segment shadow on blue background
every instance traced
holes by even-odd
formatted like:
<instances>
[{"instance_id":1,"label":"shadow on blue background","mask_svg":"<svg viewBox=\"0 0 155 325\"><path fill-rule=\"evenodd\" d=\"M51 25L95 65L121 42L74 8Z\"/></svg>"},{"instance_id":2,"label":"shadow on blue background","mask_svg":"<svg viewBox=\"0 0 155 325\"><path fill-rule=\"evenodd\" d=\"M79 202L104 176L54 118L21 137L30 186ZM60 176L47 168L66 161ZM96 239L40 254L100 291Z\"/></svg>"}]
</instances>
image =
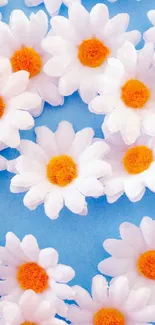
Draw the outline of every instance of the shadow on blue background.
<instances>
[{"instance_id":1,"label":"shadow on blue background","mask_svg":"<svg viewBox=\"0 0 155 325\"><path fill-rule=\"evenodd\" d=\"M144 215L148 215L155 219L155 195L148 190L141 202L133 204L123 197L113 205L108 204L104 197L97 200L93 199L88 199L89 212L88 216L84 217L74 215L65 208L62 211L59 219L52 221L45 215L42 205L34 211L30 211L24 207L22 202L23 194L14 194L10 193L9 188L10 180L12 176L6 172L0 172L0 188L1 192L0 199L0 244L4 244L6 232L12 231L21 238L28 233L35 235L41 248L52 246L58 250L61 262L72 266L76 272L76 276L72 283L76 283L81 285L86 288L90 289L91 281L92 277L97 273L97 264L107 255L102 247L102 243L106 238L119 236L119 224L126 220L134 223L138 225L141 219ZM91 114L88 110L87 105L83 103L77 93L69 98L66 98L64 106L55 108L45 105L43 115L36 119L36 126L46 125L54 131L60 121L66 119L72 123L76 131L85 127L90 126L94 128L96 135L102 137L101 126L103 120L102 116ZM111 17L119 12L128 12L131 16L130 29L138 29L143 33L150 25L146 15L148 10L155 8L155 4L154 0L143 0L139 1L133 0L120 0L112 4L106 1L105 2L109 7ZM3 18L7 23L12 10L18 8L23 9L25 13L29 15L32 11L36 12L39 9L44 9L43 4L34 9L28 8L24 5L24 0L9 0L9 5L0 10L3 14ZM22 138L27 138L35 141L34 130L22 132ZM12 159L17 154L15 150L7 149L3 153L8 159ZM83 0L84 5L89 9L98 2L95 0ZM66 7L62 7L61 14L67 15Z\"/></svg>"}]
</instances>

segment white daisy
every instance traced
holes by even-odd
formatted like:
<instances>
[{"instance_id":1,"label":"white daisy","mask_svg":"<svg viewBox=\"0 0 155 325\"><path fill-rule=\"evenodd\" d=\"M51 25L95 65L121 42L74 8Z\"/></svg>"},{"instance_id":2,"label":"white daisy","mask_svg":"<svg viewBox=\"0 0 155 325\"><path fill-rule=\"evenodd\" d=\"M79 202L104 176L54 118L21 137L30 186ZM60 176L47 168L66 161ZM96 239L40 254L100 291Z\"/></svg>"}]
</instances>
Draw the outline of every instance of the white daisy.
<instances>
[{"instance_id":1,"label":"white daisy","mask_svg":"<svg viewBox=\"0 0 155 325\"><path fill-rule=\"evenodd\" d=\"M99 95L94 99L92 101L89 106L90 111L99 114L107 114L106 124L110 132L115 132L120 131L124 140L128 144L132 144L140 136L142 129L147 135L155 136L155 130L154 126L155 120L155 70L152 65L154 49L153 43L147 43L142 50L138 52L130 42L126 42L118 52L117 59L111 58L108 62L108 66L106 72L97 84Z\"/></svg>"},{"instance_id":2,"label":"white daisy","mask_svg":"<svg viewBox=\"0 0 155 325\"><path fill-rule=\"evenodd\" d=\"M152 23L153 27L149 28L146 32L145 30L143 37L146 42L154 42L155 44L155 10L152 10L148 11L147 15L151 23Z\"/></svg>"},{"instance_id":3,"label":"white daisy","mask_svg":"<svg viewBox=\"0 0 155 325\"><path fill-rule=\"evenodd\" d=\"M26 130L31 129L34 125L34 120L31 114L37 113L38 109L40 110L41 100L40 95L26 91L29 81L29 73L25 71L19 71L15 73L12 73L11 65L9 60L1 56L0 61L1 61L0 68L0 150L1 150L8 146L13 148L18 146L20 142L19 130Z\"/></svg>"},{"instance_id":4,"label":"white daisy","mask_svg":"<svg viewBox=\"0 0 155 325\"><path fill-rule=\"evenodd\" d=\"M8 302L0 303L0 307L1 311L2 319L5 325L7 324L14 325L22 325L20 324L29 325L43 325L47 324L54 325L64 325L67 323L57 318L55 318L56 311L53 305L48 301L41 301L38 296L35 292L31 290L26 290L20 298L19 303Z\"/></svg>"},{"instance_id":5,"label":"white daisy","mask_svg":"<svg viewBox=\"0 0 155 325\"><path fill-rule=\"evenodd\" d=\"M63 301L63 299L72 299L74 295L73 290L66 283L72 279L75 274L74 270L70 267L62 264L58 264L58 252L53 248L39 249L38 244L34 236L30 235L25 236L21 242L13 233L10 232L6 234L6 243L5 247L0 247L0 258L1 262L0 269L0 278L4 281L0 281L0 295L2 296L1 300L7 301L18 302L23 292L30 289L34 291L38 296L44 300L47 300L54 303L57 309L57 313L64 316L67 310L67 306Z\"/></svg>"},{"instance_id":6,"label":"white daisy","mask_svg":"<svg viewBox=\"0 0 155 325\"><path fill-rule=\"evenodd\" d=\"M47 16L44 11L39 10L36 14L32 13L28 19L22 10L14 10L10 17L9 25L8 25L1 21L0 24L0 40L1 56L7 57L10 61L12 66L12 70L16 72L20 70L25 70L29 72L30 76L30 80L28 88L38 92L42 99L50 104L55 106L63 104L63 99L60 95L57 86L57 79L47 76L43 71L43 66L46 62L49 57L42 48L41 43L48 31L48 20ZM0 59L0 65L2 65L1 58Z\"/></svg>"},{"instance_id":7,"label":"white daisy","mask_svg":"<svg viewBox=\"0 0 155 325\"><path fill-rule=\"evenodd\" d=\"M125 222L120 225L120 239L108 239L104 241L103 246L106 251L113 256L106 259L99 263L98 267L101 272L107 275L112 276L125 275L129 278L130 285L136 288L143 286L146 286L152 290L152 301L155 301L155 221L148 217L144 217L141 222L139 227L129 222Z\"/></svg>"},{"instance_id":8,"label":"white daisy","mask_svg":"<svg viewBox=\"0 0 155 325\"><path fill-rule=\"evenodd\" d=\"M108 163L103 161L103 157L109 149L102 139L93 143L94 131L90 128L86 128L80 131L75 134L72 125L68 122L64 121L59 124L55 134L45 126L36 128L37 144L27 140L22 140L19 148L21 155L15 161L15 172L18 174L12 178L10 190L15 193L28 191L24 198L24 205L30 209L34 209L40 204L44 202L45 212L51 219L56 219L64 205L74 213L81 214L87 214L87 205L85 200L85 196L98 197L103 194L103 187L100 181L100 178L111 174L111 169ZM10 166L9 170L13 169Z\"/></svg>"},{"instance_id":9,"label":"white daisy","mask_svg":"<svg viewBox=\"0 0 155 325\"><path fill-rule=\"evenodd\" d=\"M73 288L76 294L75 299L77 305L70 305L69 308L67 317L71 322L72 325L76 324L81 325L87 324L88 325L149 325L148 322L155 321L155 305L151 305L149 301L151 294L151 290L146 287L142 287L137 290L130 290L129 283L127 277L123 276L114 279L110 282L109 287L105 278L101 275L96 275L92 281L92 294L90 295L86 290L79 286L74 286Z\"/></svg>"},{"instance_id":10,"label":"white daisy","mask_svg":"<svg viewBox=\"0 0 155 325\"><path fill-rule=\"evenodd\" d=\"M136 43L140 40L140 33L137 31L125 32L129 22L129 15L123 13L117 15L110 20L107 6L103 4L98 4L93 7L90 13L80 4L76 2L69 7L69 18L58 16L52 18L51 23L54 36L48 36L42 43L44 49L52 55L52 57L44 66L44 71L49 75L55 77L60 77L59 88L61 94L65 96L70 95L78 89L82 98L85 102L89 102L94 97L96 93L95 89L97 76L104 71L107 62L107 58L116 54L117 49L128 39Z\"/></svg>"},{"instance_id":11,"label":"white daisy","mask_svg":"<svg viewBox=\"0 0 155 325\"><path fill-rule=\"evenodd\" d=\"M104 193L106 194L108 202L111 203L115 202L117 199L125 193L129 199L133 202L139 201L143 196L147 186L151 191L155 192L155 138L144 135L140 136L135 143L129 146L125 144L120 134L119 133L106 136L106 140L109 146L110 146L110 150L105 160L111 165L112 169L112 177L104 178L102 182L104 186Z\"/></svg>"},{"instance_id":12,"label":"white daisy","mask_svg":"<svg viewBox=\"0 0 155 325\"><path fill-rule=\"evenodd\" d=\"M25 0L25 4L30 7L36 6L42 3L44 3L45 6L50 15L53 15L58 14L60 8L62 3L63 3L68 7L74 2L76 1L81 2L81 0Z\"/></svg>"},{"instance_id":13,"label":"white daisy","mask_svg":"<svg viewBox=\"0 0 155 325\"><path fill-rule=\"evenodd\" d=\"M8 0L0 0L0 7L4 6L8 4Z\"/></svg>"}]
</instances>

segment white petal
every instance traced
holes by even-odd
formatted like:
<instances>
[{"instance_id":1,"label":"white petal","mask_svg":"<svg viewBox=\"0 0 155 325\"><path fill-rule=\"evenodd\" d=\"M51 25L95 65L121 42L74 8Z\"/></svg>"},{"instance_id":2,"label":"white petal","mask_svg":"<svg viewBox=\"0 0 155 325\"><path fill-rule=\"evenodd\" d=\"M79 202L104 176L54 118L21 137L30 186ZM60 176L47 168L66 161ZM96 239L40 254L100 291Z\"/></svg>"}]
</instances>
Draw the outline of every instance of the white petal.
<instances>
[{"instance_id":1,"label":"white petal","mask_svg":"<svg viewBox=\"0 0 155 325\"><path fill-rule=\"evenodd\" d=\"M151 10L147 12L147 15L150 21L154 26L155 24L155 10Z\"/></svg>"},{"instance_id":2,"label":"white petal","mask_svg":"<svg viewBox=\"0 0 155 325\"><path fill-rule=\"evenodd\" d=\"M47 268L55 266L58 262L58 252L53 248L44 248L46 249L42 249L39 254L39 258L38 261L41 266L47 269Z\"/></svg>"},{"instance_id":3,"label":"white petal","mask_svg":"<svg viewBox=\"0 0 155 325\"><path fill-rule=\"evenodd\" d=\"M94 177L95 178L91 178L79 179L77 180L76 185L79 191L85 196L99 197L99 196L103 195L103 187L101 183Z\"/></svg>"},{"instance_id":4,"label":"white petal","mask_svg":"<svg viewBox=\"0 0 155 325\"><path fill-rule=\"evenodd\" d=\"M80 165L80 175L84 177L91 177L100 178L106 176L110 176L111 174L111 168L109 164L108 163L98 159L94 159L84 164Z\"/></svg>"},{"instance_id":5,"label":"white petal","mask_svg":"<svg viewBox=\"0 0 155 325\"><path fill-rule=\"evenodd\" d=\"M146 42L155 42L155 27L153 27L149 28L146 32L145 31L143 37Z\"/></svg>"},{"instance_id":6,"label":"white petal","mask_svg":"<svg viewBox=\"0 0 155 325\"><path fill-rule=\"evenodd\" d=\"M30 28L29 21L27 17L22 10L13 10L10 17L10 28L15 37L17 41L19 46L22 44L25 44L30 46L31 45L30 40Z\"/></svg>"},{"instance_id":7,"label":"white petal","mask_svg":"<svg viewBox=\"0 0 155 325\"><path fill-rule=\"evenodd\" d=\"M78 304L81 309L85 310L89 310L93 309L94 306L93 301L89 293L83 288L77 285L76 285L71 288L74 290L75 294L75 300L77 304Z\"/></svg>"},{"instance_id":8,"label":"white petal","mask_svg":"<svg viewBox=\"0 0 155 325\"><path fill-rule=\"evenodd\" d=\"M57 264L59 265L54 266L48 270L48 273L51 277L52 278L57 281L62 283L66 283L72 280L75 275L75 271L69 266L61 264Z\"/></svg>"},{"instance_id":9,"label":"white petal","mask_svg":"<svg viewBox=\"0 0 155 325\"><path fill-rule=\"evenodd\" d=\"M55 0L57 1L53 0L55 1L45 0L44 1L46 8L50 15L51 15L57 12L59 9L62 3L62 0Z\"/></svg>"},{"instance_id":10,"label":"white petal","mask_svg":"<svg viewBox=\"0 0 155 325\"><path fill-rule=\"evenodd\" d=\"M154 136L155 134L154 123L155 125L155 114L153 113L148 113L150 114L145 114L144 119L143 117L142 123L144 130L146 133L147 134L151 136Z\"/></svg>"},{"instance_id":11,"label":"white petal","mask_svg":"<svg viewBox=\"0 0 155 325\"><path fill-rule=\"evenodd\" d=\"M59 80L59 88L60 94L64 96L68 96L72 95L75 91L79 89L81 78L81 74L79 70L79 67L74 67L74 68L70 70L62 76Z\"/></svg>"},{"instance_id":12,"label":"white petal","mask_svg":"<svg viewBox=\"0 0 155 325\"><path fill-rule=\"evenodd\" d=\"M43 180L44 180L44 175L40 175L39 173L29 172L24 172L19 175L20 174L18 174L12 178L11 183L14 186L19 187L23 187L28 188L36 184L37 184Z\"/></svg>"},{"instance_id":13,"label":"white petal","mask_svg":"<svg viewBox=\"0 0 155 325\"><path fill-rule=\"evenodd\" d=\"M32 13L30 16L30 26L31 40L32 44L37 46L42 40L46 35L48 30L48 18L44 11L43 10L39 10L36 14Z\"/></svg>"},{"instance_id":14,"label":"white petal","mask_svg":"<svg viewBox=\"0 0 155 325\"><path fill-rule=\"evenodd\" d=\"M126 301L124 306L126 310L135 310L135 311L139 309L144 308L145 306L148 302L151 296L151 290L148 288L141 287L136 290L131 290Z\"/></svg>"},{"instance_id":15,"label":"white petal","mask_svg":"<svg viewBox=\"0 0 155 325\"><path fill-rule=\"evenodd\" d=\"M29 190L24 197L23 201L25 206L29 208L30 210L32 206L37 206L42 203L43 203L44 200L48 192L49 193L52 189L52 184L48 183L45 179L45 181L43 181L38 184L32 186Z\"/></svg>"},{"instance_id":16,"label":"white petal","mask_svg":"<svg viewBox=\"0 0 155 325\"><path fill-rule=\"evenodd\" d=\"M124 13L120 13L122 14L118 14L108 21L105 27L104 32L104 36L108 37L106 38L111 38L115 39L117 37L127 29L129 22L129 15Z\"/></svg>"},{"instance_id":17,"label":"white petal","mask_svg":"<svg viewBox=\"0 0 155 325\"><path fill-rule=\"evenodd\" d=\"M79 3L75 1L76 2L72 4L70 8L69 6L69 21L70 21L72 25L79 34L82 34L83 39L90 37L91 33L89 19L89 14L87 10ZM80 23L79 25L79 21L80 19Z\"/></svg>"},{"instance_id":18,"label":"white petal","mask_svg":"<svg viewBox=\"0 0 155 325\"><path fill-rule=\"evenodd\" d=\"M39 253L40 252L39 247L37 241L34 236L30 235L28 235L24 237L21 243L21 247L25 255L32 261L37 262Z\"/></svg>"},{"instance_id":19,"label":"white petal","mask_svg":"<svg viewBox=\"0 0 155 325\"><path fill-rule=\"evenodd\" d=\"M133 257L135 252L134 249L125 242L122 240L112 239L108 239L104 241L103 246L106 251L110 254L116 258L126 258Z\"/></svg>"},{"instance_id":20,"label":"white petal","mask_svg":"<svg viewBox=\"0 0 155 325\"><path fill-rule=\"evenodd\" d=\"M133 247L138 251L140 250L142 251L145 246L144 245L144 240L142 234L140 230L137 226L133 224L128 222L125 222L120 225L120 234L122 239L127 243Z\"/></svg>"},{"instance_id":21,"label":"white petal","mask_svg":"<svg viewBox=\"0 0 155 325\"><path fill-rule=\"evenodd\" d=\"M17 128L21 130L26 130L31 129L34 125L34 120L32 116L27 112L21 111L15 111L13 114L13 115L11 119L11 125L12 125Z\"/></svg>"},{"instance_id":22,"label":"white petal","mask_svg":"<svg viewBox=\"0 0 155 325\"><path fill-rule=\"evenodd\" d=\"M111 258L108 258L99 263L98 268L100 272L106 275L113 277L117 276L122 275L130 270L133 266L133 261L130 259L122 259L110 257Z\"/></svg>"},{"instance_id":23,"label":"white petal","mask_svg":"<svg viewBox=\"0 0 155 325\"><path fill-rule=\"evenodd\" d=\"M86 203L85 200L85 198L77 189L71 188L71 190L67 190L64 194L64 198L65 204L68 209L74 213L78 214L82 212Z\"/></svg>"},{"instance_id":24,"label":"white petal","mask_svg":"<svg viewBox=\"0 0 155 325\"><path fill-rule=\"evenodd\" d=\"M113 279L110 284L109 293L110 300L115 304L120 304L120 305L124 303L124 301L127 297L129 293L129 283L127 277L123 276L121 276L116 279Z\"/></svg>"},{"instance_id":25,"label":"white petal","mask_svg":"<svg viewBox=\"0 0 155 325\"><path fill-rule=\"evenodd\" d=\"M14 73L8 78L8 79L3 88L2 95L8 98L19 95L21 93L25 90L28 85L29 81L29 73L26 71L19 71Z\"/></svg>"},{"instance_id":26,"label":"white petal","mask_svg":"<svg viewBox=\"0 0 155 325\"><path fill-rule=\"evenodd\" d=\"M46 154L51 158L55 155L58 155L58 150L55 138L55 134L47 127L45 126L42 126L35 128L35 132L37 137L36 139L37 143L41 146L44 151L45 149Z\"/></svg>"},{"instance_id":27,"label":"white petal","mask_svg":"<svg viewBox=\"0 0 155 325\"><path fill-rule=\"evenodd\" d=\"M10 125L4 125L4 128L1 128L0 131L0 140L7 146L13 148L17 148L19 146L20 142L20 135L18 129L17 129Z\"/></svg>"},{"instance_id":28,"label":"white petal","mask_svg":"<svg viewBox=\"0 0 155 325\"><path fill-rule=\"evenodd\" d=\"M51 317L52 319L52 315L53 309L51 313L51 303L48 301L41 301L41 303L40 303L38 308L35 314L34 313L34 318L36 322L36 323L40 323L45 321L47 320L48 322Z\"/></svg>"},{"instance_id":29,"label":"white petal","mask_svg":"<svg viewBox=\"0 0 155 325\"><path fill-rule=\"evenodd\" d=\"M124 190L127 196L131 201L138 197L144 190L144 186L143 184L139 182L139 180L128 179L127 181L126 179L124 186Z\"/></svg>"},{"instance_id":30,"label":"white petal","mask_svg":"<svg viewBox=\"0 0 155 325\"><path fill-rule=\"evenodd\" d=\"M0 169L1 171L6 169L7 167L7 161L4 157L0 155Z\"/></svg>"},{"instance_id":31,"label":"white petal","mask_svg":"<svg viewBox=\"0 0 155 325\"><path fill-rule=\"evenodd\" d=\"M105 154L108 153L109 149L109 147L106 143L106 142L100 140L94 143L85 150L80 157L80 163L89 161L93 159L102 159Z\"/></svg>"},{"instance_id":32,"label":"white petal","mask_svg":"<svg viewBox=\"0 0 155 325\"><path fill-rule=\"evenodd\" d=\"M154 220L153 220L149 217L143 217L143 218L140 224L140 228L142 232L144 238L147 245L148 246L152 248L155 248L155 235L154 237L155 231L155 225Z\"/></svg>"},{"instance_id":33,"label":"white petal","mask_svg":"<svg viewBox=\"0 0 155 325\"><path fill-rule=\"evenodd\" d=\"M94 132L92 128L86 128L76 133L75 138L73 142L72 148L75 155L77 156L81 154L89 145L91 145L94 134Z\"/></svg>"},{"instance_id":34,"label":"white petal","mask_svg":"<svg viewBox=\"0 0 155 325\"><path fill-rule=\"evenodd\" d=\"M69 122L65 121L62 121L59 125L57 129L55 134L55 138L57 145L59 149L60 154L65 153L69 150L73 142L75 134L72 126Z\"/></svg>"},{"instance_id":35,"label":"white petal","mask_svg":"<svg viewBox=\"0 0 155 325\"><path fill-rule=\"evenodd\" d=\"M26 257L23 252L20 246L21 243L19 239L14 233L10 232L9 231L6 235L6 247L10 253L18 259L25 260L26 258Z\"/></svg>"},{"instance_id":36,"label":"white petal","mask_svg":"<svg viewBox=\"0 0 155 325\"><path fill-rule=\"evenodd\" d=\"M19 149L20 153L29 157L31 157L39 162L47 164L47 157L44 151L40 146L33 142L29 140L21 140Z\"/></svg>"},{"instance_id":37,"label":"white petal","mask_svg":"<svg viewBox=\"0 0 155 325\"><path fill-rule=\"evenodd\" d=\"M107 300L108 294L108 284L105 278L101 275L95 275L97 276L93 277L92 284L92 296L94 300L98 303L100 303L104 305Z\"/></svg>"},{"instance_id":38,"label":"white petal","mask_svg":"<svg viewBox=\"0 0 155 325\"><path fill-rule=\"evenodd\" d=\"M124 191L124 184L123 179L118 177L119 178L106 179L108 180L104 179L103 181L104 189L105 194L108 196L114 196Z\"/></svg>"},{"instance_id":39,"label":"white petal","mask_svg":"<svg viewBox=\"0 0 155 325\"><path fill-rule=\"evenodd\" d=\"M24 292L19 301L19 305L23 315L24 319L32 319L32 316L36 310L38 306L39 302L39 298L35 292L31 290L28 290Z\"/></svg>"},{"instance_id":40,"label":"white petal","mask_svg":"<svg viewBox=\"0 0 155 325\"><path fill-rule=\"evenodd\" d=\"M90 112L97 114L105 114L109 113L112 109L113 108L113 104L114 98L113 98L109 96L108 95L106 99L106 96L96 96L89 104L89 108Z\"/></svg>"},{"instance_id":41,"label":"white petal","mask_svg":"<svg viewBox=\"0 0 155 325\"><path fill-rule=\"evenodd\" d=\"M133 75L135 73L137 61L137 53L135 48L133 44L129 42L125 42L125 44L118 50L117 55L118 59L123 63L125 70L129 75ZM127 59L130 57L130 60Z\"/></svg>"},{"instance_id":42,"label":"white petal","mask_svg":"<svg viewBox=\"0 0 155 325\"><path fill-rule=\"evenodd\" d=\"M83 324L92 322L92 313L88 311L84 310L82 310L78 307L74 305L70 305L68 309L67 318L70 321L76 324L77 322L77 324L81 323Z\"/></svg>"},{"instance_id":43,"label":"white petal","mask_svg":"<svg viewBox=\"0 0 155 325\"><path fill-rule=\"evenodd\" d=\"M53 31L54 35L59 36L64 39L67 40L71 40L76 41L77 37L78 39L78 35L75 31L69 20L69 19L66 18L62 16L56 16L51 19L51 24Z\"/></svg>"},{"instance_id":44,"label":"white petal","mask_svg":"<svg viewBox=\"0 0 155 325\"><path fill-rule=\"evenodd\" d=\"M53 191L46 196L44 204L45 212L50 219L57 219L59 215L59 213L63 207L64 204L62 195L57 191Z\"/></svg>"},{"instance_id":45,"label":"white petal","mask_svg":"<svg viewBox=\"0 0 155 325\"><path fill-rule=\"evenodd\" d=\"M18 324L23 323L23 318L22 316L19 308L18 305L10 302L10 303L5 305L3 309L3 317L7 323L8 322L15 324Z\"/></svg>"},{"instance_id":46,"label":"white petal","mask_svg":"<svg viewBox=\"0 0 155 325\"><path fill-rule=\"evenodd\" d=\"M146 306L141 310L134 313L132 313L132 318L135 320L139 322L154 322L155 320L155 305L149 305L147 306Z\"/></svg>"},{"instance_id":47,"label":"white petal","mask_svg":"<svg viewBox=\"0 0 155 325\"><path fill-rule=\"evenodd\" d=\"M71 287L66 284L55 283L53 287L53 290L56 295L57 296L61 299L68 299L70 300L74 298L74 292Z\"/></svg>"},{"instance_id":48,"label":"white petal","mask_svg":"<svg viewBox=\"0 0 155 325\"><path fill-rule=\"evenodd\" d=\"M38 87L38 91L40 95L43 99L45 101L49 103L50 105L55 106L62 105L64 101L63 97L60 94L57 86L52 82L52 78L51 78L47 76L45 78L41 78L41 81Z\"/></svg>"},{"instance_id":49,"label":"white petal","mask_svg":"<svg viewBox=\"0 0 155 325\"><path fill-rule=\"evenodd\" d=\"M21 110L32 111L41 104L41 99L39 95L35 93L27 92L29 91L24 91L24 93L18 94L20 95L14 97L10 99L8 105L10 109L16 109Z\"/></svg>"},{"instance_id":50,"label":"white petal","mask_svg":"<svg viewBox=\"0 0 155 325\"><path fill-rule=\"evenodd\" d=\"M103 30L104 27L107 22L108 22L109 18L109 13L108 8L105 4L97 3L92 9L90 13L90 22L93 29L94 34L98 35L100 34L100 30Z\"/></svg>"}]
</instances>

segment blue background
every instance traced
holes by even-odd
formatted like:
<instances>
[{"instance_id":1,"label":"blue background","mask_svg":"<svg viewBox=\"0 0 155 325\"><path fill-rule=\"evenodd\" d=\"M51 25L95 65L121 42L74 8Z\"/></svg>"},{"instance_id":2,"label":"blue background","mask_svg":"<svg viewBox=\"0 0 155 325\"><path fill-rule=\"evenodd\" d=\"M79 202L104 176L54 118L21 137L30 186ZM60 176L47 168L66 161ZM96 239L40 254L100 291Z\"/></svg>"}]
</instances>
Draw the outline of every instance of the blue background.
<instances>
[{"instance_id":1,"label":"blue background","mask_svg":"<svg viewBox=\"0 0 155 325\"><path fill-rule=\"evenodd\" d=\"M129 221L139 225L140 221L143 216L148 215L155 219L155 194L148 191L140 202L133 204L124 196L112 205L108 204L104 197L97 199L88 199L89 213L84 217L72 214L65 207L57 220L52 221L45 215L43 206L38 207L35 211L30 211L24 206L22 201L24 194L10 194L9 187L12 175L6 172L0 172L0 244L4 245L6 232L12 231L20 238L31 232L36 237L41 248L52 246L58 250L60 257L60 262L72 266L76 272L76 276L71 284L79 284L90 290L92 277L97 273L97 266L100 261L107 256L102 246L104 240L109 237L118 238L119 234L119 224L125 221ZM76 131L88 126L92 127L95 131L96 136L102 137L101 126L104 117L92 114L88 110L87 105L82 102L77 93L66 99L63 107L52 107L46 104L42 115L36 119L36 126L42 125L46 125L54 131L60 121L66 119L72 123ZM129 29L139 29L142 33L151 26L147 18L147 11L151 9L155 9L155 0L143 0L139 1L133 0L119 0L112 4L106 1L100 1L107 4L109 8L111 17L120 12L128 12L131 17ZM24 4L24 0L9 0L9 5L0 9L2 13L4 21L8 22L10 13L14 9L22 9L28 15L33 11L35 12L40 9L44 9L43 5L33 8L27 8ZM16 150L8 149L1 153L10 160L17 155ZM34 130L21 132L21 137L35 140ZM83 0L83 3L89 11L97 2L97 0ZM61 14L67 15L67 9L62 5Z\"/></svg>"}]
</instances>

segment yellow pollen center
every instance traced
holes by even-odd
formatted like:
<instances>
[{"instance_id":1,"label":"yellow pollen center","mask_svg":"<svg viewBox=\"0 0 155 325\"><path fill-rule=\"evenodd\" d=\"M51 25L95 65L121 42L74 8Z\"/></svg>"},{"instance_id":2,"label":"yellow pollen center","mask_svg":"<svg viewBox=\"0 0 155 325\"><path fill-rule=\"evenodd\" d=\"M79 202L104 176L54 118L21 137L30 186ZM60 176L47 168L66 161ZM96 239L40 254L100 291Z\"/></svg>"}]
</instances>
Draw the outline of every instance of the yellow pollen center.
<instances>
[{"instance_id":1,"label":"yellow pollen center","mask_svg":"<svg viewBox=\"0 0 155 325\"><path fill-rule=\"evenodd\" d=\"M140 256L137 262L137 270L138 270L140 274L149 279L154 280L155 280L155 250L152 250L145 252L142 254Z\"/></svg>"},{"instance_id":2,"label":"yellow pollen center","mask_svg":"<svg viewBox=\"0 0 155 325\"><path fill-rule=\"evenodd\" d=\"M145 104L146 104L150 97L150 91L145 84L138 80L132 79L130 80L128 80L124 86L122 88L122 92L121 97L126 106L127 106L134 109L139 109L143 108Z\"/></svg>"},{"instance_id":3,"label":"yellow pollen center","mask_svg":"<svg viewBox=\"0 0 155 325\"><path fill-rule=\"evenodd\" d=\"M113 308L101 308L94 316L94 325L125 325L125 319L123 314L119 311Z\"/></svg>"},{"instance_id":4,"label":"yellow pollen center","mask_svg":"<svg viewBox=\"0 0 155 325\"><path fill-rule=\"evenodd\" d=\"M3 116L5 108L5 104L2 97L0 97L0 118Z\"/></svg>"},{"instance_id":5,"label":"yellow pollen center","mask_svg":"<svg viewBox=\"0 0 155 325\"><path fill-rule=\"evenodd\" d=\"M25 70L29 72L30 74L30 78L34 77L35 76L40 73L43 64L40 55L32 48L27 47L23 47L15 52L12 57L11 59L11 63L13 71L16 72L21 70Z\"/></svg>"},{"instance_id":6,"label":"yellow pollen center","mask_svg":"<svg viewBox=\"0 0 155 325\"><path fill-rule=\"evenodd\" d=\"M50 181L52 183L59 186L65 186L72 182L77 176L77 167L75 163L72 158L66 155L59 155L61 156L56 156L52 158L49 162L47 166L47 177Z\"/></svg>"},{"instance_id":7,"label":"yellow pollen center","mask_svg":"<svg viewBox=\"0 0 155 325\"><path fill-rule=\"evenodd\" d=\"M84 40L79 47L78 56L79 59L81 63L85 66L91 67L92 68L96 68L102 65L109 55L110 54L110 50L99 40L95 38L91 38L93 39Z\"/></svg>"},{"instance_id":8,"label":"yellow pollen center","mask_svg":"<svg viewBox=\"0 0 155 325\"><path fill-rule=\"evenodd\" d=\"M31 262L29 263L25 263L19 266L18 270L17 271L17 279L21 288L24 290L28 290L30 289L36 292L37 293L41 293L45 291L48 287L48 276L45 270L40 266L36 263Z\"/></svg>"},{"instance_id":9,"label":"yellow pollen center","mask_svg":"<svg viewBox=\"0 0 155 325\"><path fill-rule=\"evenodd\" d=\"M151 149L146 146L142 145L143 146L137 146L129 149L125 154L123 160L123 164L126 171L130 174L138 174L148 169L150 165L153 161L153 154Z\"/></svg>"}]
</instances>

